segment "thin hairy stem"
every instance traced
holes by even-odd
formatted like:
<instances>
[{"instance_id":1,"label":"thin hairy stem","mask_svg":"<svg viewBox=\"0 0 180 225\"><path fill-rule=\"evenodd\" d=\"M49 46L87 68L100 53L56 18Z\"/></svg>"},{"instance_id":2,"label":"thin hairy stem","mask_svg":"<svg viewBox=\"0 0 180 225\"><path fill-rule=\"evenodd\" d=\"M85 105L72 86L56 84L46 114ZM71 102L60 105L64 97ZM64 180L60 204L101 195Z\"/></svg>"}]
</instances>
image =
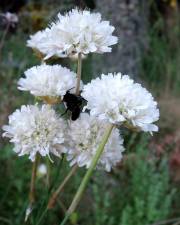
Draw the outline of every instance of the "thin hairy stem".
<instances>
[{"instance_id":1,"label":"thin hairy stem","mask_svg":"<svg viewBox=\"0 0 180 225\"><path fill-rule=\"evenodd\" d=\"M38 160L38 155L36 155L35 160L33 163L32 170L31 181L30 186L29 201L31 205L35 202L35 184L37 172Z\"/></svg>"},{"instance_id":2,"label":"thin hairy stem","mask_svg":"<svg viewBox=\"0 0 180 225\"><path fill-rule=\"evenodd\" d=\"M49 158L46 158L47 174L46 175L46 184L48 190L50 186L50 177L51 169L50 162Z\"/></svg>"},{"instance_id":3,"label":"thin hairy stem","mask_svg":"<svg viewBox=\"0 0 180 225\"><path fill-rule=\"evenodd\" d=\"M82 54L80 53L78 53L78 63L77 74L77 78L76 89L75 94L78 95L80 94L80 86L81 78L82 64Z\"/></svg>"},{"instance_id":4,"label":"thin hairy stem","mask_svg":"<svg viewBox=\"0 0 180 225\"><path fill-rule=\"evenodd\" d=\"M59 163L55 177L55 178L51 185L49 189L49 193L50 193L55 183L55 182L58 178L60 169L62 166L64 158L64 153ZM40 216L37 223L35 224L38 225L39 225L43 220L45 216L48 211L48 207L45 207L45 209Z\"/></svg>"},{"instance_id":5,"label":"thin hairy stem","mask_svg":"<svg viewBox=\"0 0 180 225\"><path fill-rule=\"evenodd\" d=\"M180 218L173 218L171 219L164 220L162 221L156 222L152 224L148 224L151 225L162 225L171 224L175 222L177 223L173 224L174 225L178 225L176 224L180 222Z\"/></svg>"},{"instance_id":6,"label":"thin hairy stem","mask_svg":"<svg viewBox=\"0 0 180 225\"><path fill-rule=\"evenodd\" d=\"M9 22L8 22L3 34L0 42L0 59L1 57L1 52L4 45L5 38L9 30L10 24Z\"/></svg>"},{"instance_id":7,"label":"thin hairy stem","mask_svg":"<svg viewBox=\"0 0 180 225\"><path fill-rule=\"evenodd\" d=\"M61 160L60 160L57 168L56 173L53 180L52 181L51 185L50 186L50 194L54 186L60 175L62 166L63 164L63 162L65 158L64 154L63 153Z\"/></svg>"},{"instance_id":8,"label":"thin hairy stem","mask_svg":"<svg viewBox=\"0 0 180 225\"><path fill-rule=\"evenodd\" d=\"M30 186L29 199L29 204L26 210L25 217L25 221L26 223L32 211L33 205L35 201L35 184L37 172L38 160L38 155L36 155L35 160L33 163L32 169L31 180Z\"/></svg>"},{"instance_id":9,"label":"thin hairy stem","mask_svg":"<svg viewBox=\"0 0 180 225\"><path fill-rule=\"evenodd\" d=\"M100 143L95 155L94 156L92 160L91 164L84 177L80 185L72 202L68 210L67 211L66 215L64 219L61 223L60 225L62 225L66 224L67 221L70 216L75 210L82 196L89 181L96 166L100 157L103 152L105 146L109 138L111 133L114 126L115 125L111 125L113 124L109 125L102 139L101 143Z\"/></svg>"},{"instance_id":10,"label":"thin hairy stem","mask_svg":"<svg viewBox=\"0 0 180 225\"><path fill-rule=\"evenodd\" d=\"M47 212L47 208L46 208L41 215L37 223L35 224L38 225L39 225L42 221Z\"/></svg>"},{"instance_id":11,"label":"thin hairy stem","mask_svg":"<svg viewBox=\"0 0 180 225\"><path fill-rule=\"evenodd\" d=\"M70 216L71 215L67 214L66 215L64 219L61 223L60 225L65 225L68 220Z\"/></svg>"},{"instance_id":12,"label":"thin hairy stem","mask_svg":"<svg viewBox=\"0 0 180 225\"><path fill-rule=\"evenodd\" d=\"M76 171L78 167L76 166L78 165L75 165L68 174L58 188L52 195L48 203L48 204L47 208L50 209L52 209L54 206L56 202L59 195L69 180L74 174Z\"/></svg>"},{"instance_id":13,"label":"thin hairy stem","mask_svg":"<svg viewBox=\"0 0 180 225\"><path fill-rule=\"evenodd\" d=\"M180 221L177 222L172 225L180 225Z\"/></svg>"}]
</instances>

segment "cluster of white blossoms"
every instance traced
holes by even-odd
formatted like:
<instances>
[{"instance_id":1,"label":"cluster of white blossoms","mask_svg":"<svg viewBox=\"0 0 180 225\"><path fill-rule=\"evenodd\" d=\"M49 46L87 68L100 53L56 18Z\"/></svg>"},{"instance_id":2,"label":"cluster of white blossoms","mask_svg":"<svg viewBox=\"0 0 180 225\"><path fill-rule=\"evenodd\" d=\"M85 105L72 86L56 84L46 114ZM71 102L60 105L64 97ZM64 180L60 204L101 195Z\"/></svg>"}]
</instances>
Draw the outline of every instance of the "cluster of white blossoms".
<instances>
[{"instance_id":1,"label":"cluster of white blossoms","mask_svg":"<svg viewBox=\"0 0 180 225\"><path fill-rule=\"evenodd\" d=\"M35 66L25 71L25 78L21 78L18 82L18 89L25 91L30 91L31 94L38 97L46 97L44 96L53 97L63 97L66 93L69 90L75 87L76 83L76 74L68 69L59 65L49 65L43 64L39 66Z\"/></svg>"},{"instance_id":2,"label":"cluster of white blossoms","mask_svg":"<svg viewBox=\"0 0 180 225\"><path fill-rule=\"evenodd\" d=\"M31 36L27 44L28 46L38 50L45 55L46 55L45 59L49 58L55 55L61 57L70 56L77 53L87 54L92 52L101 53L107 52L111 52L111 46L117 43L118 40L117 37L112 35L114 27L109 24L109 21L102 21L100 13L91 13L87 10L82 11L77 9L74 9L68 13L64 15L58 14L58 18L50 27Z\"/></svg>"},{"instance_id":3,"label":"cluster of white blossoms","mask_svg":"<svg viewBox=\"0 0 180 225\"><path fill-rule=\"evenodd\" d=\"M9 137L11 142L15 144L14 151L21 155L28 154L32 162L38 152L42 156L49 156L51 153L59 157L64 152L71 166L76 164L80 167L84 166L89 168L106 129L110 123L114 125L112 131L98 162L97 167L109 171L121 161L124 149L123 144L123 140L119 133L119 125L151 133L158 130L158 126L152 124L159 119L159 112L157 105L152 96L148 91L139 84L135 83L129 76L118 73L102 75L84 86L79 84L80 78L79 72L76 79L76 74L68 69L59 65L49 65L43 64L39 66L35 66L25 71L25 76L18 81L18 89L24 91L28 91L33 95L42 99L48 104L55 104L46 100L49 98L58 98L62 101L55 101L56 104L64 104L67 112L69 106L70 113L75 113L78 119L74 121L68 121L63 118L58 116L52 106L47 105L37 106L22 106L20 110L16 110L13 114L9 116L9 125L4 126L4 136ZM93 52L102 53L111 51L111 46L117 43L117 37L113 36L114 27L110 25L108 21L102 21L100 13L92 13L87 10L82 11L75 9L64 15L58 14L58 20L52 23L50 27L38 32L34 35L30 36L27 45L43 54L46 59L52 56L65 57L71 57L74 55L86 55ZM79 115L83 107L82 100L85 100L86 104L84 110L88 109L89 113L84 112ZM77 95L73 92L80 87L82 91L76 90Z\"/></svg>"},{"instance_id":4,"label":"cluster of white blossoms","mask_svg":"<svg viewBox=\"0 0 180 225\"><path fill-rule=\"evenodd\" d=\"M139 84L134 82L129 76L125 75L124 76L120 73L114 74L110 73L107 75L101 75L101 78L97 78L91 81L89 84L85 85L83 90L82 95L87 101L87 108L89 109L92 116L97 116L100 120L104 120L111 123L115 124L120 125L124 123L131 126L143 131L148 132L158 131L158 126L151 124L159 119L159 111L157 108L157 104L154 100L151 94L144 88Z\"/></svg>"},{"instance_id":5,"label":"cluster of white blossoms","mask_svg":"<svg viewBox=\"0 0 180 225\"><path fill-rule=\"evenodd\" d=\"M95 117L91 116L87 113L82 113L79 119L70 123L68 132L69 138L69 143L67 155L67 159L71 161L71 166L77 163L79 167L85 166L89 168L92 158L95 154L97 149L98 144L100 143L105 130L108 124L103 122L99 120ZM113 166L115 166L122 158L122 152L124 151L124 147L122 146L123 142L121 137L117 128L115 128L112 132L99 161L97 167L102 168L109 172Z\"/></svg>"},{"instance_id":6,"label":"cluster of white blossoms","mask_svg":"<svg viewBox=\"0 0 180 225\"><path fill-rule=\"evenodd\" d=\"M62 152L66 152L65 137L67 126L64 120L58 117L55 112L50 106L46 105L42 105L41 107L30 105L27 106L22 106L20 110L16 110L13 114L9 116L9 125L2 126L5 132L2 136L10 138L10 142L14 143L14 151L20 156L28 154L30 158L33 162L37 153L38 153L42 156L49 156L50 153L57 155L55 156L60 156Z\"/></svg>"}]
</instances>

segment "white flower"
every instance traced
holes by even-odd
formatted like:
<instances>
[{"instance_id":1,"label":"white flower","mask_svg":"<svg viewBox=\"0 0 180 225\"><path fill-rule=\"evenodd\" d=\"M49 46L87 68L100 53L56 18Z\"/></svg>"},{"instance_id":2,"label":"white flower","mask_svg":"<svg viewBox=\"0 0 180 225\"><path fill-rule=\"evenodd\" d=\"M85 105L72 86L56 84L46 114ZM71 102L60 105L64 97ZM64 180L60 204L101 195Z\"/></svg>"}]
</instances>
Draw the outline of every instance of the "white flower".
<instances>
[{"instance_id":1,"label":"white flower","mask_svg":"<svg viewBox=\"0 0 180 225\"><path fill-rule=\"evenodd\" d=\"M66 125L63 119L57 117L56 112L47 105L44 105L41 107L31 105L29 106L22 106L20 110L16 110L13 114L9 116L9 124L2 127L5 132L2 136L10 138L10 142L14 143L14 151L20 156L28 154L30 158L33 162L37 153L43 156L49 156L50 153L60 156L62 152L66 152L66 148L64 146L65 139Z\"/></svg>"},{"instance_id":2,"label":"white flower","mask_svg":"<svg viewBox=\"0 0 180 225\"><path fill-rule=\"evenodd\" d=\"M37 169L37 176L41 178L42 177L46 175L47 173L47 166L44 164L40 164Z\"/></svg>"},{"instance_id":3,"label":"white flower","mask_svg":"<svg viewBox=\"0 0 180 225\"><path fill-rule=\"evenodd\" d=\"M65 95L67 91L75 87L76 85L76 74L68 69L59 65L54 65L52 66L50 65L43 64L39 66L35 66L29 69L25 72L25 78L21 78L18 82L18 89L25 91L28 91L35 96L43 97L44 96L56 97L63 96Z\"/></svg>"},{"instance_id":4,"label":"white flower","mask_svg":"<svg viewBox=\"0 0 180 225\"><path fill-rule=\"evenodd\" d=\"M114 27L110 25L108 21L102 21L100 13L92 13L87 10L81 11L77 9L74 9L68 13L64 15L58 14L58 20L54 23L52 23L49 34L49 37L47 42L46 57L46 59L54 55L60 56L63 55L71 56L73 54L80 53L87 54L91 52L102 53L107 52L111 52L111 45L117 44L117 37L113 36L112 33L114 31ZM44 46L46 43L43 43Z\"/></svg>"},{"instance_id":5,"label":"white flower","mask_svg":"<svg viewBox=\"0 0 180 225\"><path fill-rule=\"evenodd\" d=\"M47 35L48 29L46 30L39 31L33 35L30 35L30 38L27 42L27 46L32 48L34 49L38 49L36 50L42 51L41 48L41 44L42 46L44 42L48 40L46 39Z\"/></svg>"},{"instance_id":6,"label":"white flower","mask_svg":"<svg viewBox=\"0 0 180 225\"><path fill-rule=\"evenodd\" d=\"M69 137L69 149L67 153L67 159L71 161L71 166L77 163L79 167L86 166L88 169L95 154L104 134L106 128L108 124L98 120L96 117L93 117L86 113L82 113L79 118L75 121L70 123L69 132L68 131ZM106 171L110 171L112 167L116 165L122 158L122 152L124 151L124 147L122 146L123 142L122 138L120 137L118 129L114 128L108 141L105 146L105 148L99 160L97 167L105 169Z\"/></svg>"},{"instance_id":7,"label":"white flower","mask_svg":"<svg viewBox=\"0 0 180 225\"><path fill-rule=\"evenodd\" d=\"M154 100L151 94L144 88L139 84L136 83L126 75L122 76L121 73L114 74L110 74L106 75L102 75L101 77L91 81L92 82L85 86L83 91L81 95L88 101L86 108L90 109L90 115L96 116L100 119L108 121L114 124L119 124L126 123L126 124L147 132L158 131L158 126L151 124L159 119L159 111L157 108L157 104Z\"/></svg>"},{"instance_id":8,"label":"white flower","mask_svg":"<svg viewBox=\"0 0 180 225\"><path fill-rule=\"evenodd\" d=\"M8 12L7 11L4 15L4 16L9 23L17 23L18 22L18 18L17 14Z\"/></svg>"},{"instance_id":9,"label":"white flower","mask_svg":"<svg viewBox=\"0 0 180 225\"><path fill-rule=\"evenodd\" d=\"M39 31L32 35L30 35L30 39L27 42L27 46L33 48L33 49L38 51L42 53L44 55L48 55L44 58L46 59L49 58L55 54L50 54L49 51L51 49L53 49L53 51L56 51L57 47L58 48L53 41L51 33L51 30L48 28L45 29L41 31ZM60 57L65 57L65 55L61 52L60 54L57 49L56 55Z\"/></svg>"}]
</instances>

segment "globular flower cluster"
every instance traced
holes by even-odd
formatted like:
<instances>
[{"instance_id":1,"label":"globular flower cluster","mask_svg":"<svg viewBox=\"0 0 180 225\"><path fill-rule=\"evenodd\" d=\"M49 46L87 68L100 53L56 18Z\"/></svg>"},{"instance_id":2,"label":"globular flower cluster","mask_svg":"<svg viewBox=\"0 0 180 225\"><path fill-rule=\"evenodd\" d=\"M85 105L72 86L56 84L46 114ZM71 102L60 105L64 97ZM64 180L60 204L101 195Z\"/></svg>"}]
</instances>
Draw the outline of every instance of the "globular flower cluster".
<instances>
[{"instance_id":1,"label":"globular flower cluster","mask_svg":"<svg viewBox=\"0 0 180 225\"><path fill-rule=\"evenodd\" d=\"M40 164L37 169L37 177L41 178L42 177L46 175L47 175L47 169L48 171L46 164Z\"/></svg>"},{"instance_id":2,"label":"globular flower cluster","mask_svg":"<svg viewBox=\"0 0 180 225\"><path fill-rule=\"evenodd\" d=\"M18 82L18 89L25 91L30 91L31 94L38 97L46 97L44 96L53 97L63 97L66 93L69 90L75 87L76 83L76 74L68 69L59 65L54 65L52 66L50 65L43 64L39 66L35 66L25 71L25 78L21 78Z\"/></svg>"},{"instance_id":3,"label":"globular flower cluster","mask_svg":"<svg viewBox=\"0 0 180 225\"><path fill-rule=\"evenodd\" d=\"M101 53L107 52L111 52L111 46L117 43L117 37L112 35L114 27L109 24L109 21L102 21L100 13L91 13L87 10L82 11L77 9L74 9L68 13L64 15L58 14L58 18L57 21L51 24L50 27L31 36L28 41L27 45L38 50L45 55L46 55L45 59L49 58L55 55L61 57L70 56L77 53L87 54L92 52Z\"/></svg>"},{"instance_id":4,"label":"globular flower cluster","mask_svg":"<svg viewBox=\"0 0 180 225\"><path fill-rule=\"evenodd\" d=\"M47 46L48 36L48 32L51 30L47 28L45 30L39 31L36 33L32 35L30 35L30 39L27 42L27 46L30 47L35 50L42 52L44 55L46 51L43 48L44 45L45 47L44 43L46 43Z\"/></svg>"},{"instance_id":5,"label":"globular flower cluster","mask_svg":"<svg viewBox=\"0 0 180 225\"><path fill-rule=\"evenodd\" d=\"M66 148L64 144L66 140L65 137L66 128L67 128L65 121L57 116L54 110L47 105L43 105L41 107L30 105L27 106L22 106L20 110L16 110L13 114L9 116L9 125L2 126L5 132L3 136L10 138L10 142L14 143L14 150L19 156L28 155L33 162L37 153L38 153L42 156L49 156L51 152L57 156L60 156L62 152L66 152Z\"/></svg>"},{"instance_id":6,"label":"globular flower cluster","mask_svg":"<svg viewBox=\"0 0 180 225\"><path fill-rule=\"evenodd\" d=\"M36 55L39 55L41 59L43 56L47 56L43 58L46 59L47 59L54 55L62 58L67 56L65 54L62 50L62 49L62 45L57 46L56 41L52 35L52 32L50 28L46 28L46 29L39 31L36 33L32 35L30 35L30 39L27 42L27 46L32 48L36 53L40 53ZM59 36L58 39L60 38ZM61 50L57 50L60 49L61 49Z\"/></svg>"},{"instance_id":7,"label":"globular flower cluster","mask_svg":"<svg viewBox=\"0 0 180 225\"><path fill-rule=\"evenodd\" d=\"M70 165L73 165L77 163L80 167L85 166L89 168L92 158L95 154L97 149L98 144L100 143L103 135L108 125L108 123L103 122L99 120L95 117L91 116L87 113L82 113L79 119L75 121L70 123L70 127L68 132L69 136L69 147L67 159L71 161ZM123 140L121 137L117 128L115 128L112 132L99 161L97 167L102 168L109 172L113 166L114 167L122 158L122 153L124 150L123 144Z\"/></svg>"},{"instance_id":8,"label":"globular flower cluster","mask_svg":"<svg viewBox=\"0 0 180 225\"><path fill-rule=\"evenodd\" d=\"M106 75L101 75L101 78L97 78L93 80L88 84L84 87L82 95L88 102L86 108L90 109L90 114L93 116L97 116L100 120L104 120L114 124L120 125L123 123L137 128L143 131L148 132L158 131L158 127L152 123L159 119L159 111L157 108L157 104L154 100L151 94L144 88L139 84L134 82L129 76L125 75L124 76L120 73L114 74L110 74Z\"/></svg>"},{"instance_id":9,"label":"globular flower cluster","mask_svg":"<svg viewBox=\"0 0 180 225\"><path fill-rule=\"evenodd\" d=\"M110 124L114 125L110 136L98 161L97 167L109 171L121 161L124 149L123 144L123 140L119 133L119 125L151 133L158 130L158 126L152 124L159 119L159 112L157 105L152 96L148 91L139 84L135 83L129 76L118 73L102 75L84 86L79 84L80 74L76 78L76 74L68 69L59 65L48 65L44 63L38 66L35 66L25 71L25 76L18 81L18 89L29 92L47 103L41 106L22 106L20 110L16 110L13 114L9 116L9 124L3 127L5 132L3 136L8 137L14 145L14 151L21 155L29 155L29 158L33 161L38 152L42 156L48 156L52 154L60 157L64 152L71 166L76 164L80 167L84 166L89 168L106 129ZM100 13L92 13L87 10L82 11L77 9L74 9L64 15L58 14L58 19L47 28L31 36L27 43L27 45L42 54L47 59L53 56L60 57L70 57L79 55L83 56L93 52L98 53L111 52L111 46L117 43L117 37L113 36L114 27L110 25L108 21L102 21ZM76 117L80 113L82 104L82 98L86 103L84 110L88 109L90 113L82 112L76 121L66 120L55 112L51 104L58 103L65 104L65 111L70 107L72 114L77 112ZM53 98L58 99L62 101L48 101ZM80 85L81 91L77 90Z\"/></svg>"}]
</instances>

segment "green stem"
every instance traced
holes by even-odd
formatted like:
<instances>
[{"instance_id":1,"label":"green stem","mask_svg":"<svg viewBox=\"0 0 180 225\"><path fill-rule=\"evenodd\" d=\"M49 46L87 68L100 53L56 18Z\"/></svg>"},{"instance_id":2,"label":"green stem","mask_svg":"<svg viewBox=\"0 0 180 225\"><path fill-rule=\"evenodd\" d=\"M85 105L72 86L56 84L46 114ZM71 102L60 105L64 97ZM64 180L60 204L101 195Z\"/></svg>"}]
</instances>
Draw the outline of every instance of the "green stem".
<instances>
[{"instance_id":1,"label":"green stem","mask_svg":"<svg viewBox=\"0 0 180 225\"><path fill-rule=\"evenodd\" d=\"M90 179L94 169L95 168L102 153L110 135L114 126L114 125L111 124L107 129L98 148L95 155L94 156L92 160L91 164L84 177L72 202L69 208L66 213L66 215L64 219L60 225L64 225L67 221L70 216L75 210L81 198L88 183L89 179Z\"/></svg>"},{"instance_id":2,"label":"green stem","mask_svg":"<svg viewBox=\"0 0 180 225\"><path fill-rule=\"evenodd\" d=\"M32 172L31 178L30 191L29 197L30 205L32 205L35 201L35 184L37 172L38 160L38 155L36 155L35 160L33 163Z\"/></svg>"},{"instance_id":3,"label":"green stem","mask_svg":"<svg viewBox=\"0 0 180 225\"><path fill-rule=\"evenodd\" d=\"M54 177L53 181L50 187L50 193L51 193L53 188L54 188L56 182L59 178L60 172L61 174L61 170L63 163L63 162L65 158L63 153L61 160L60 160L57 168L56 173Z\"/></svg>"},{"instance_id":4,"label":"green stem","mask_svg":"<svg viewBox=\"0 0 180 225\"><path fill-rule=\"evenodd\" d=\"M60 225L65 225L68 220L70 215L68 214L66 214L64 219Z\"/></svg>"},{"instance_id":5,"label":"green stem","mask_svg":"<svg viewBox=\"0 0 180 225\"><path fill-rule=\"evenodd\" d=\"M30 184L29 199L29 204L26 210L25 219L25 221L26 223L32 211L33 205L35 201L35 187L37 172L38 160L38 156L36 153L35 161L33 163L32 169L31 180Z\"/></svg>"},{"instance_id":6,"label":"green stem","mask_svg":"<svg viewBox=\"0 0 180 225\"><path fill-rule=\"evenodd\" d=\"M47 174L46 175L46 185L48 190L49 190L50 184L50 176L51 168L49 158L46 158Z\"/></svg>"},{"instance_id":7,"label":"green stem","mask_svg":"<svg viewBox=\"0 0 180 225\"><path fill-rule=\"evenodd\" d=\"M58 180L59 175L60 173L59 172L62 166L64 158L64 153L60 161L59 162L59 163L56 173L55 177L52 184L51 185L49 189L49 192L50 194L55 184L56 180ZM38 225L42 222L42 221L48 211L48 210L47 206L45 209L40 216L40 217L37 223L35 224ZM49 198L49 193L48 196Z\"/></svg>"},{"instance_id":8,"label":"green stem","mask_svg":"<svg viewBox=\"0 0 180 225\"><path fill-rule=\"evenodd\" d=\"M78 61L77 76L76 90L75 93L77 95L79 95L80 91L80 86L81 78L82 64L82 55L80 52L78 55Z\"/></svg>"},{"instance_id":9,"label":"green stem","mask_svg":"<svg viewBox=\"0 0 180 225\"><path fill-rule=\"evenodd\" d=\"M37 223L35 224L38 225L42 222L42 220L46 214L47 210L47 208L46 208L40 217Z\"/></svg>"},{"instance_id":10,"label":"green stem","mask_svg":"<svg viewBox=\"0 0 180 225\"><path fill-rule=\"evenodd\" d=\"M75 165L68 174L58 188L52 195L48 203L47 209L48 207L48 209L52 209L54 206L60 193L63 189L71 177L73 176L77 169L78 168L77 165Z\"/></svg>"}]
</instances>

